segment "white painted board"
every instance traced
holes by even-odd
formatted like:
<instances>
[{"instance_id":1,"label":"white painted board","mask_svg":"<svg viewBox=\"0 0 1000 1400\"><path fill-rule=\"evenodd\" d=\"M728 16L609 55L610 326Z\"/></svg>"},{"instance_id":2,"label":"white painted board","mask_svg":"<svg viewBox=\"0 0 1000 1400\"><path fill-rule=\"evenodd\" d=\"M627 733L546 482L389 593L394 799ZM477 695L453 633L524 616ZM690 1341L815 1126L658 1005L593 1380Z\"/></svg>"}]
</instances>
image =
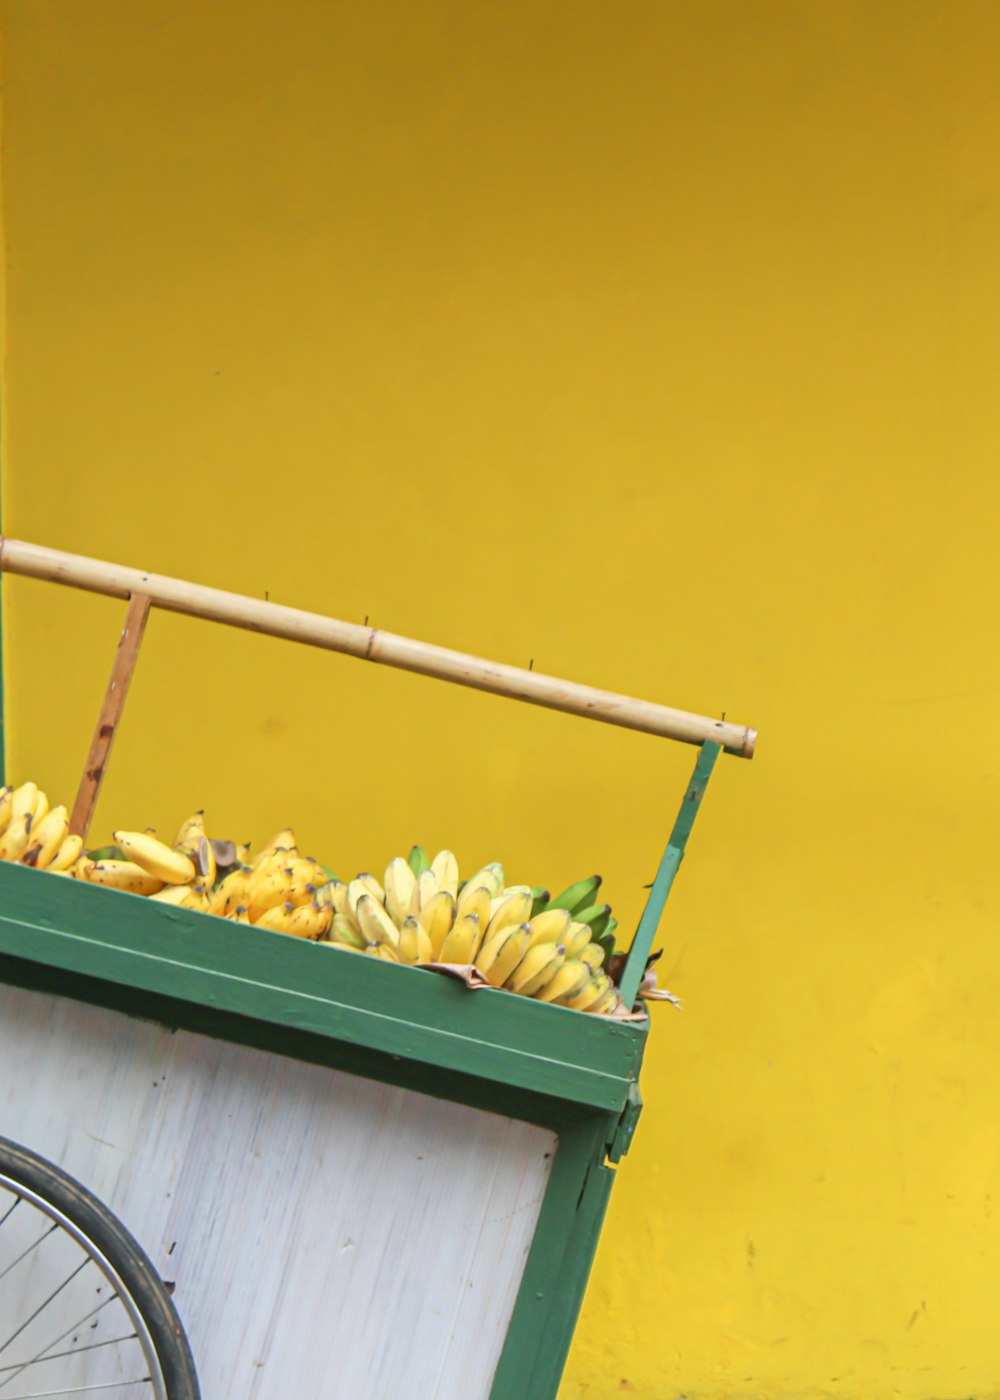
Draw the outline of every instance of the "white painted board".
<instances>
[{"instance_id":1,"label":"white painted board","mask_svg":"<svg viewBox=\"0 0 1000 1400\"><path fill-rule=\"evenodd\" d=\"M0 985L0 1133L40 1152L81 1180L119 1215L169 1281L195 1355L204 1400L487 1400L548 1179L556 1137L542 1128L346 1074L152 1024L61 998Z\"/></svg>"}]
</instances>

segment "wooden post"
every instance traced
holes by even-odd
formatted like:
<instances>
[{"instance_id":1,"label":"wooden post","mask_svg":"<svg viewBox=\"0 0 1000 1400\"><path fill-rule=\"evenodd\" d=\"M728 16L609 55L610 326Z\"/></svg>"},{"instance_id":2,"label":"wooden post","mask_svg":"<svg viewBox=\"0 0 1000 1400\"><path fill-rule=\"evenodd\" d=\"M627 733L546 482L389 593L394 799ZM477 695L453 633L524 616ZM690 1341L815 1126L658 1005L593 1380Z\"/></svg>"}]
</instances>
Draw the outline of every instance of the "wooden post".
<instances>
[{"instance_id":1,"label":"wooden post","mask_svg":"<svg viewBox=\"0 0 1000 1400\"><path fill-rule=\"evenodd\" d=\"M70 832L81 836L85 843L139 652L151 604L148 595L137 594L130 597L126 617L98 721L76 798L70 822Z\"/></svg>"}]
</instances>

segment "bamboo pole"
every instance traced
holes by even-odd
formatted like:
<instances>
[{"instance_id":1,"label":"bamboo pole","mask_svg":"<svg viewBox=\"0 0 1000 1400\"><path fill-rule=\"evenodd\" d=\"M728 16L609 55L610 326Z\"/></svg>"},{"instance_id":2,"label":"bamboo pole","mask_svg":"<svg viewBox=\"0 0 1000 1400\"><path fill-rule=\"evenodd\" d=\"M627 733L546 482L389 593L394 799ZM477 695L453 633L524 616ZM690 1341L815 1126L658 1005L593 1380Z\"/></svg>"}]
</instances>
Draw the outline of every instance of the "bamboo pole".
<instances>
[{"instance_id":1,"label":"bamboo pole","mask_svg":"<svg viewBox=\"0 0 1000 1400\"><path fill-rule=\"evenodd\" d=\"M0 571L53 582L123 599L141 593L162 609L323 648L622 727L694 744L710 741L721 744L727 752L749 759L753 756L757 737L754 729L495 662L368 627L253 598L0 536Z\"/></svg>"}]
</instances>

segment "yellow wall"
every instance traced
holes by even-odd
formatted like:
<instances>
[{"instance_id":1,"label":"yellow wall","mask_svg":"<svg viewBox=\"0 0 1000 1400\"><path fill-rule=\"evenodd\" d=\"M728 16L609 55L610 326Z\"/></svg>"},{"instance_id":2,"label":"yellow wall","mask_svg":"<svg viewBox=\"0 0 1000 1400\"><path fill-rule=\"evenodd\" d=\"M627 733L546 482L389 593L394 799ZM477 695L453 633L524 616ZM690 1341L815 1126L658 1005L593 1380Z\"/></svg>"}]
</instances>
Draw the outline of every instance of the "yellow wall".
<instances>
[{"instance_id":1,"label":"yellow wall","mask_svg":"<svg viewBox=\"0 0 1000 1400\"><path fill-rule=\"evenodd\" d=\"M1000 8L991 0L760 0L756 2L302 0L9 0L2 5L7 305L2 509L8 533L277 599L761 726L758 760L721 763L669 913L664 968L687 1009L657 1015L643 1083L648 1110L615 1192L563 1396L1000 1396L995 1310L1000 1284L1000 1098L997 695L997 390ZM417 838L555 885L598 867L626 925L634 920L692 758L692 751L278 643L155 616L96 825L163 826L204 803L217 830L258 839L292 819L307 846L344 869L376 866ZM10 771L72 795L111 659L121 605L16 582L5 596Z\"/></svg>"}]
</instances>

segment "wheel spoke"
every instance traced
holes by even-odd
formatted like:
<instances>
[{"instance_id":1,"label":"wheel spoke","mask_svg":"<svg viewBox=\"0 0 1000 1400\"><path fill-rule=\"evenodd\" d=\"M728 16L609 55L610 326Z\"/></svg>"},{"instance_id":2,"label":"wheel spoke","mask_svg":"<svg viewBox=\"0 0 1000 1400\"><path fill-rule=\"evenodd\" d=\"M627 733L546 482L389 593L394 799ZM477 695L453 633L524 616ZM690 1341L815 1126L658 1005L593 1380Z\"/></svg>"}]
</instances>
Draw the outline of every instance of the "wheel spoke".
<instances>
[{"instance_id":1,"label":"wheel spoke","mask_svg":"<svg viewBox=\"0 0 1000 1400\"><path fill-rule=\"evenodd\" d=\"M0 1347L0 1355L4 1352L18 1336L22 1334L30 1324L48 1305L91 1261L88 1255L82 1262L43 1302ZM16 1400L16 1397L11 1397L11 1400Z\"/></svg>"},{"instance_id":2,"label":"wheel spoke","mask_svg":"<svg viewBox=\"0 0 1000 1400\"><path fill-rule=\"evenodd\" d=\"M48 1397L83 1394L97 1391L151 1384L149 1377L127 1381L115 1381L99 1384L42 1391L24 1392L19 1395L9 1397L9 1400L44 1400Z\"/></svg>"},{"instance_id":3,"label":"wheel spoke","mask_svg":"<svg viewBox=\"0 0 1000 1400\"><path fill-rule=\"evenodd\" d=\"M55 1358L47 1354L51 1348L82 1327L112 1302L117 1295L112 1294L60 1335L47 1344L41 1351L27 1361L0 1368L0 1375L10 1372L5 1380L0 1381L0 1390L4 1389L13 1380L31 1366L42 1361ZM75 1349L69 1352L56 1353L57 1356L64 1356L109 1344L102 1342Z\"/></svg>"},{"instance_id":4,"label":"wheel spoke","mask_svg":"<svg viewBox=\"0 0 1000 1400\"><path fill-rule=\"evenodd\" d=\"M26 1249L5 1269L0 1274L0 1280L7 1276L14 1268L47 1238L59 1228L57 1224L54 1223L31 1245Z\"/></svg>"}]
</instances>

